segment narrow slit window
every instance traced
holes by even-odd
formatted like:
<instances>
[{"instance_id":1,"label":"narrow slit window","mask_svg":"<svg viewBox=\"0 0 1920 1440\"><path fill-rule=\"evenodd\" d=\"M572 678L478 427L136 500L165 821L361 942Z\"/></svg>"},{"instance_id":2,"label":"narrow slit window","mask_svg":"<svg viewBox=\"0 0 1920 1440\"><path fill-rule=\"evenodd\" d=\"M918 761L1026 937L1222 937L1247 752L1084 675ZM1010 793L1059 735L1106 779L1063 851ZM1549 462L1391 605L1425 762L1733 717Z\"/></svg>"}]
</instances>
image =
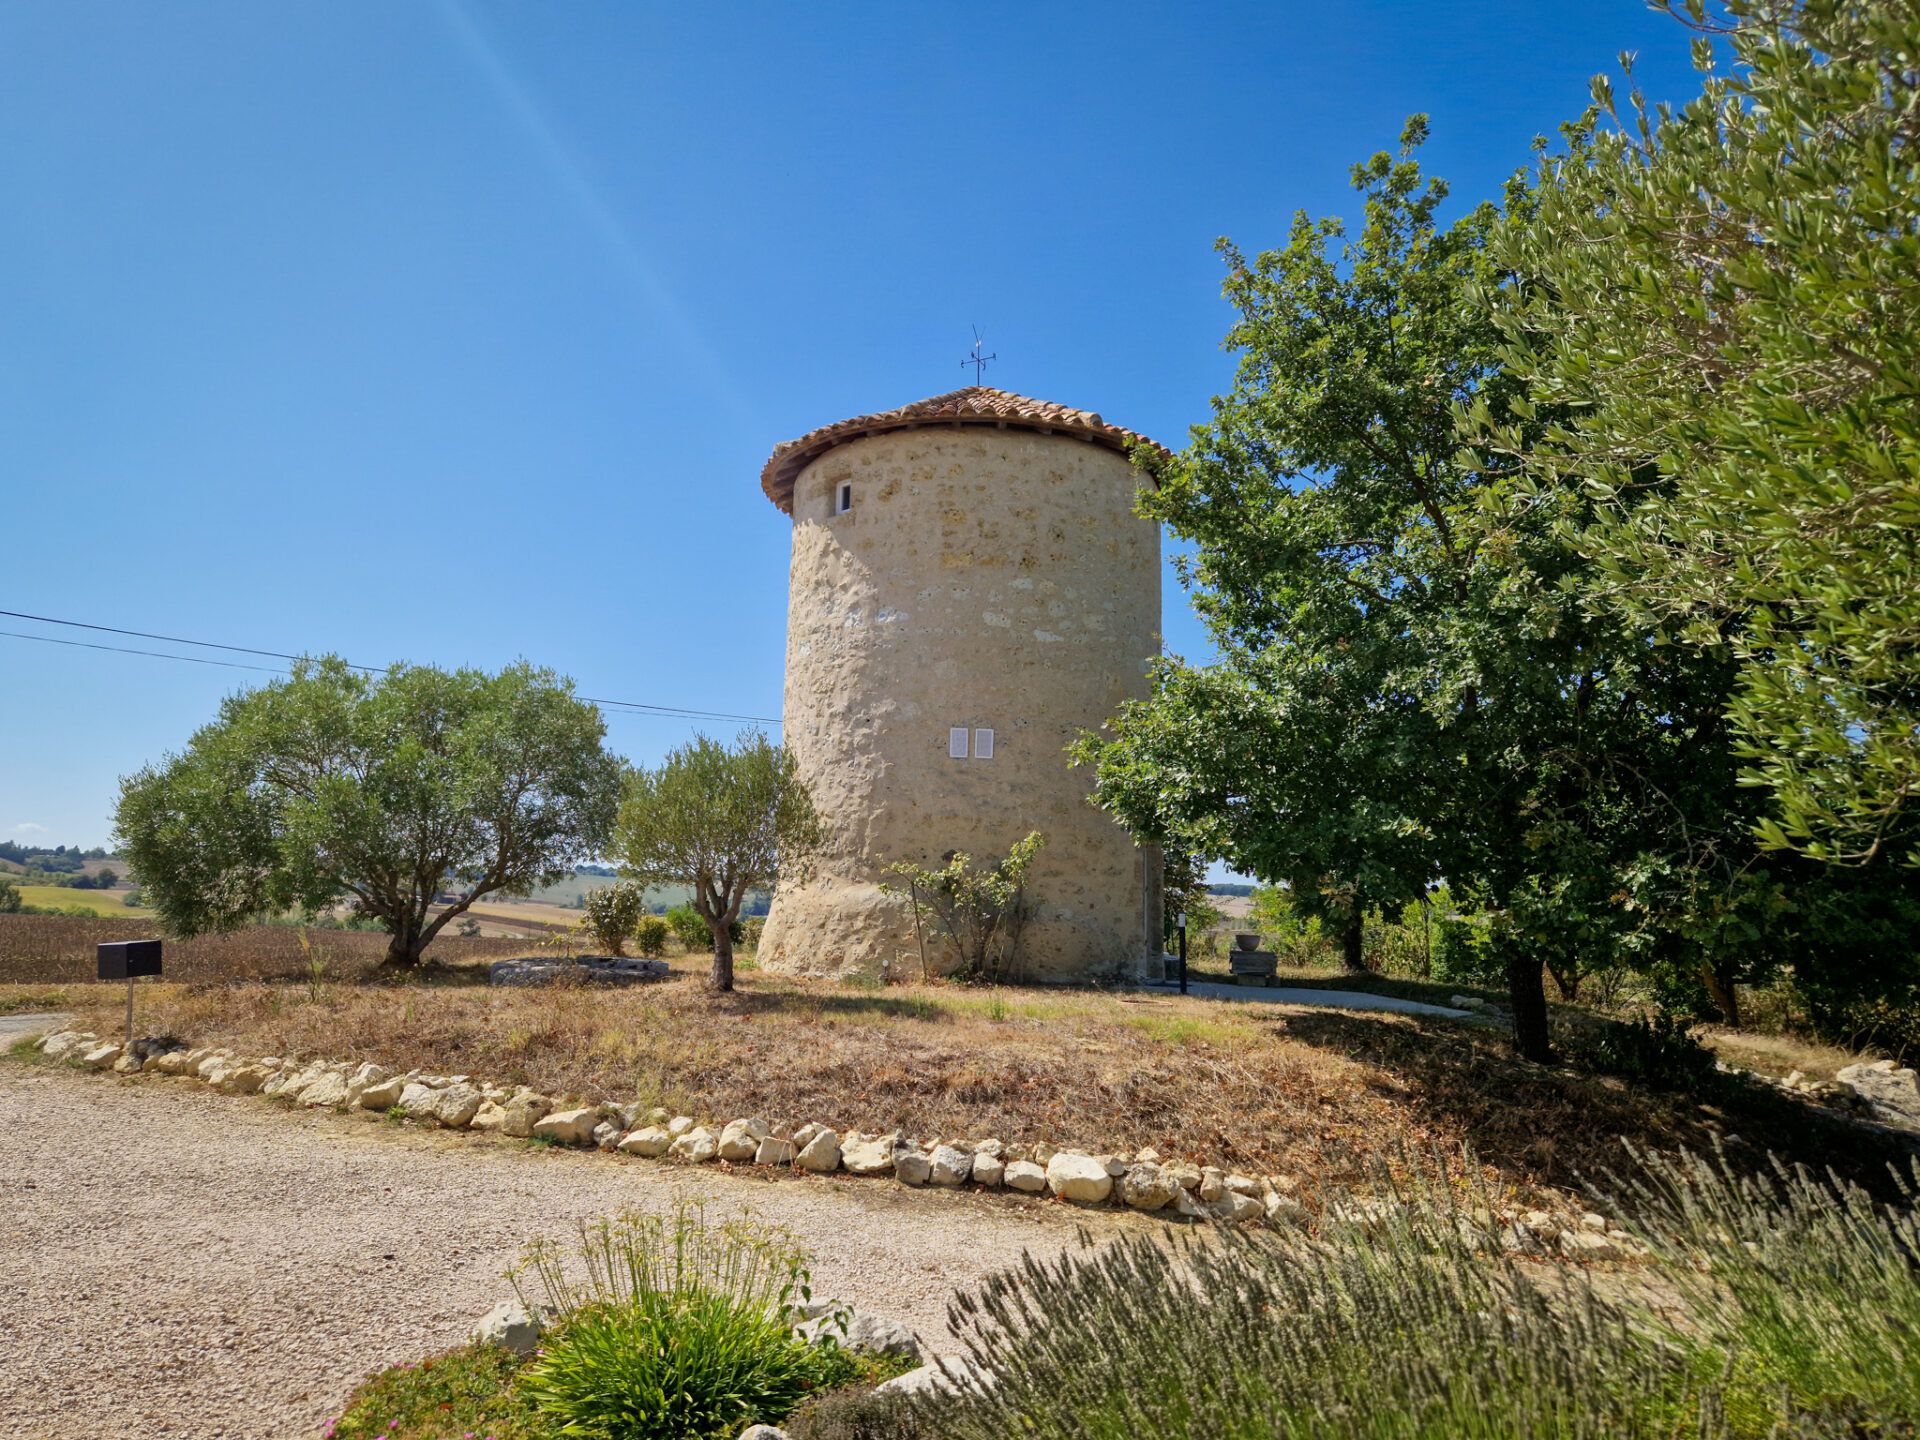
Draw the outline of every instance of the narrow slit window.
<instances>
[{"instance_id":1,"label":"narrow slit window","mask_svg":"<svg viewBox=\"0 0 1920 1440\"><path fill-rule=\"evenodd\" d=\"M991 760L994 754L994 730L990 728L976 728L973 732L973 743L974 759Z\"/></svg>"},{"instance_id":2,"label":"narrow slit window","mask_svg":"<svg viewBox=\"0 0 1920 1440\"><path fill-rule=\"evenodd\" d=\"M851 509L853 496L851 483L843 483L837 487L835 502L835 514L847 513Z\"/></svg>"},{"instance_id":3,"label":"narrow slit window","mask_svg":"<svg viewBox=\"0 0 1920 1440\"><path fill-rule=\"evenodd\" d=\"M950 727L949 752L950 758L967 758L969 753L969 730L965 727Z\"/></svg>"}]
</instances>

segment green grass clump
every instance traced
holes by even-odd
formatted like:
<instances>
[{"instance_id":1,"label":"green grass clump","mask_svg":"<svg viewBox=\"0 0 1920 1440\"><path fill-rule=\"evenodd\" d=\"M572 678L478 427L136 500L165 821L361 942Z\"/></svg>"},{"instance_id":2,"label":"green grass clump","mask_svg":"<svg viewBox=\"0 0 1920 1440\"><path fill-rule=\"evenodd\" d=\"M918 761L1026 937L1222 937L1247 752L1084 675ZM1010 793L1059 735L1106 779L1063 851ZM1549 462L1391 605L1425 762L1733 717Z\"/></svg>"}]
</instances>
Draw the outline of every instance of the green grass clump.
<instances>
[{"instance_id":1,"label":"green grass clump","mask_svg":"<svg viewBox=\"0 0 1920 1440\"><path fill-rule=\"evenodd\" d=\"M651 1295L628 1303L590 1306L574 1312L523 1376L520 1391L559 1434L620 1440L678 1440L682 1437L734 1437L750 1423L782 1419L805 1395L838 1377L828 1351L794 1337L784 1317L770 1310L742 1307L719 1295Z\"/></svg>"},{"instance_id":2,"label":"green grass clump","mask_svg":"<svg viewBox=\"0 0 1920 1440\"><path fill-rule=\"evenodd\" d=\"M420 1362L379 1372L356 1390L341 1415L322 1433L331 1440L460 1440L469 1435L479 1440L544 1440L552 1433L514 1385L523 1362L502 1346L474 1344Z\"/></svg>"},{"instance_id":3,"label":"green grass clump","mask_svg":"<svg viewBox=\"0 0 1920 1440\"><path fill-rule=\"evenodd\" d=\"M577 1274L559 1247L542 1243L531 1248L515 1282L530 1306L543 1303L559 1313L546 1344L520 1375L518 1390L556 1434L607 1440L730 1440L749 1424L779 1422L808 1394L870 1377L874 1366L832 1339L802 1340L792 1330L811 1294L805 1253L787 1232L742 1219L710 1226L701 1207L683 1205L670 1215L627 1214L581 1227Z\"/></svg>"},{"instance_id":4,"label":"green grass clump","mask_svg":"<svg viewBox=\"0 0 1920 1440\"><path fill-rule=\"evenodd\" d=\"M993 1386L940 1402L939 1432L952 1440L1000 1440L1008 1434L1112 1440L1148 1435L1234 1440L1757 1440L1761 1437L1911 1437L1920 1414L1920 1238L1911 1204L1883 1209L1864 1193L1799 1172L1743 1178L1720 1162L1651 1162L1622 1194L1628 1228L1648 1234L1656 1268L1685 1301L1677 1315L1602 1293L1583 1270L1533 1264L1506 1254L1475 1207L1459 1208L1438 1184L1354 1225L1278 1235L1136 1236L1046 1262L1031 1256L949 1310L973 1363L996 1377Z\"/></svg>"}]
</instances>

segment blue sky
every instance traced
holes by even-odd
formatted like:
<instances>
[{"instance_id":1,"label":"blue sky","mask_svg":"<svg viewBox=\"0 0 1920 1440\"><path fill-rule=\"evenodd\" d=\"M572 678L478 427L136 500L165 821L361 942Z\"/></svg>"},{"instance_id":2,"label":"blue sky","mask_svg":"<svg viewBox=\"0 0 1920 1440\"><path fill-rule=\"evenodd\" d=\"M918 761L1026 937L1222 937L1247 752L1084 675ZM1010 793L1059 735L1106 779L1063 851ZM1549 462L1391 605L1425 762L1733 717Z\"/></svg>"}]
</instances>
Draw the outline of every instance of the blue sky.
<instances>
[{"instance_id":1,"label":"blue sky","mask_svg":"<svg viewBox=\"0 0 1920 1440\"><path fill-rule=\"evenodd\" d=\"M1000 357L987 383L1093 410L1178 447L1230 375L1215 237L1256 249L1281 242L1293 211L1352 214L1348 165L1393 142L1408 112L1434 116L1426 160L1464 203L1493 194L1530 142L1584 105L1588 77L1631 48L1651 94L1691 95L1684 34L1633 0L1180 5L683 5L394 0L167 4L14 0L0 14L0 547L0 608L249 646L492 667L522 656L559 668L596 696L778 716L789 527L756 483L770 447L813 426L958 387L974 323ZM119 776L181 744L230 690L262 675L0 638L0 838L104 844ZM686 722L621 714L608 721L612 746L645 762L688 736ZM1169 646L1205 653L1183 595L1168 583ZM2 619L0 629L145 645Z\"/></svg>"}]
</instances>

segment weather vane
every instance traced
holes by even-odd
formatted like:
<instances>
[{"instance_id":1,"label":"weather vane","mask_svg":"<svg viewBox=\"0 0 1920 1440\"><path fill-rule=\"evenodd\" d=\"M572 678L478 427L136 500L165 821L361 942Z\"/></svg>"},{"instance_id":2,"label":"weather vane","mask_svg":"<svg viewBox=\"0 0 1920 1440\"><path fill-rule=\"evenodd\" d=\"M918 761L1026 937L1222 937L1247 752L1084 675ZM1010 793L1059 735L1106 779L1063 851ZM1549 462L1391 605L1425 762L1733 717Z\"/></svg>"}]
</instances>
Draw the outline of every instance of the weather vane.
<instances>
[{"instance_id":1,"label":"weather vane","mask_svg":"<svg viewBox=\"0 0 1920 1440\"><path fill-rule=\"evenodd\" d=\"M997 360L997 354L982 354L983 338L975 325L972 355L967 359L962 361L962 369L970 365L976 369L976 386L980 385L987 364Z\"/></svg>"}]
</instances>

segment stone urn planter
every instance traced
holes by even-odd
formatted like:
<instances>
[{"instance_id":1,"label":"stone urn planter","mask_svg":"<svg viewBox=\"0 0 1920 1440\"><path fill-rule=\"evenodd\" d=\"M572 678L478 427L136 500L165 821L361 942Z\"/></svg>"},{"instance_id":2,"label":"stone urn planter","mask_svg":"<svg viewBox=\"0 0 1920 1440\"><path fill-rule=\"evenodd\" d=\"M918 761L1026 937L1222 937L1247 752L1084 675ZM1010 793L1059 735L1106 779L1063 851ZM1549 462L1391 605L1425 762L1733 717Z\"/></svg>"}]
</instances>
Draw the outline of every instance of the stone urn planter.
<instances>
[{"instance_id":1,"label":"stone urn planter","mask_svg":"<svg viewBox=\"0 0 1920 1440\"><path fill-rule=\"evenodd\" d=\"M1266 986L1272 983L1277 971L1277 953L1259 950L1260 936L1256 933L1236 933L1235 948L1229 955L1230 973L1236 984Z\"/></svg>"}]
</instances>

